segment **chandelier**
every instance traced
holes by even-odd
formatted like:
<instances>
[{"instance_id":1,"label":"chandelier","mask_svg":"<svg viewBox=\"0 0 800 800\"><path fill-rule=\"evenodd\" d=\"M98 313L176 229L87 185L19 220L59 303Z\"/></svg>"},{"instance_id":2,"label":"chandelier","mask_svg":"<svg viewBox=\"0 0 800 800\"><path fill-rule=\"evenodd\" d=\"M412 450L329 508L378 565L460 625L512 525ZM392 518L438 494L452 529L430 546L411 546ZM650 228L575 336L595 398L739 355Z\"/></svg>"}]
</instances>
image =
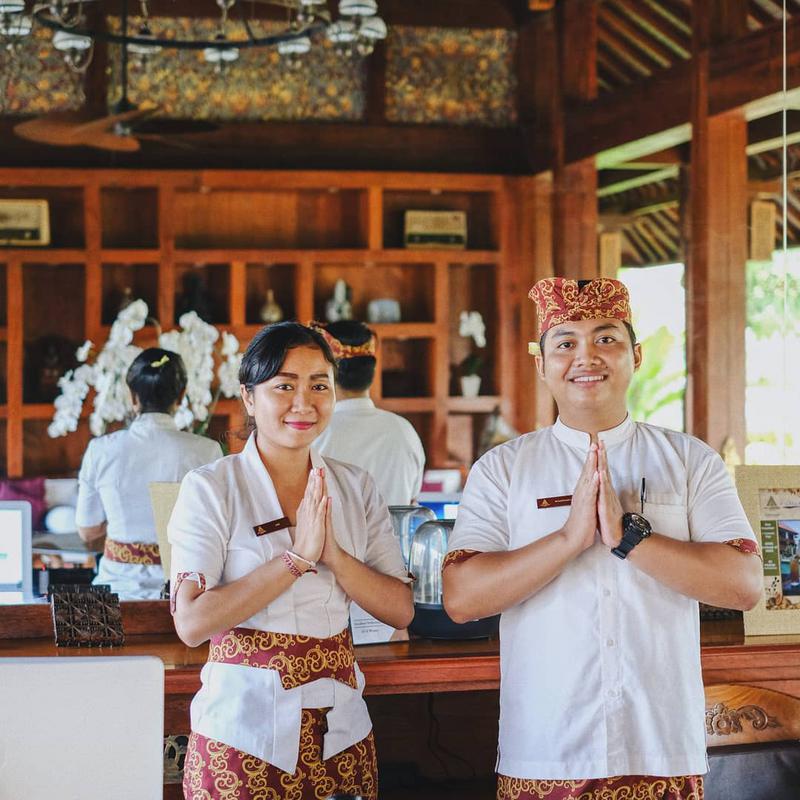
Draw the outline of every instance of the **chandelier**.
<instances>
[{"instance_id":1,"label":"chandelier","mask_svg":"<svg viewBox=\"0 0 800 800\"><path fill-rule=\"evenodd\" d=\"M377 0L338 0L338 18L334 19L327 0L213 0L219 18L216 34L210 39L189 38L184 30L166 30L159 36L154 35L150 25L149 0L131 0L138 9L136 28L130 28L131 18L128 0L104 3L100 0L55 0L33 4L28 13L25 0L0 0L0 44L12 51L29 36L35 22L53 31L52 46L62 54L69 67L76 72L84 72L90 64L96 40L122 46L125 55L143 62L157 58L166 50L201 50L204 60L220 71L229 63L237 60L242 49L274 47L293 67L301 66L304 55L311 51L315 42L327 37L341 56L370 55L377 42L387 37L387 26L378 13ZM266 6L278 6L285 10L285 23L281 29L263 36L255 33L256 10ZM119 18L119 30L109 30L99 11ZM232 35L234 27L239 30L239 35Z\"/></svg>"}]
</instances>

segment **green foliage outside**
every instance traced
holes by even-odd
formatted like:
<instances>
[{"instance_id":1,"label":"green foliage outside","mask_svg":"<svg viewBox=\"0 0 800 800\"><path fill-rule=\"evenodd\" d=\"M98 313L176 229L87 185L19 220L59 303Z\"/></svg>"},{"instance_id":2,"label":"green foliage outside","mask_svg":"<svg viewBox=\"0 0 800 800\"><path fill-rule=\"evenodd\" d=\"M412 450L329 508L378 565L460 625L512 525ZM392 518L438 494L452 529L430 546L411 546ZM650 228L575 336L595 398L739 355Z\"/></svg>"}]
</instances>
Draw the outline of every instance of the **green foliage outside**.
<instances>
[{"instance_id":1,"label":"green foliage outside","mask_svg":"<svg viewBox=\"0 0 800 800\"><path fill-rule=\"evenodd\" d=\"M683 347L683 342L677 343L676 338L665 326L661 326L652 334L641 341L643 356L642 364L635 376L628 394L628 408L634 420L648 422L660 410L672 404L683 405L685 392L685 372L679 371L664 374L663 366L668 360L670 354L676 346Z\"/></svg>"},{"instance_id":2,"label":"green foliage outside","mask_svg":"<svg viewBox=\"0 0 800 800\"><path fill-rule=\"evenodd\" d=\"M748 262L746 275L747 291L747 325L753 332L757 339L767 339L777 334L783 336L800 325L800 274L785 273L774 261ZM784 302L786 296L786 308Z\"/></svg>"}]
</instances>

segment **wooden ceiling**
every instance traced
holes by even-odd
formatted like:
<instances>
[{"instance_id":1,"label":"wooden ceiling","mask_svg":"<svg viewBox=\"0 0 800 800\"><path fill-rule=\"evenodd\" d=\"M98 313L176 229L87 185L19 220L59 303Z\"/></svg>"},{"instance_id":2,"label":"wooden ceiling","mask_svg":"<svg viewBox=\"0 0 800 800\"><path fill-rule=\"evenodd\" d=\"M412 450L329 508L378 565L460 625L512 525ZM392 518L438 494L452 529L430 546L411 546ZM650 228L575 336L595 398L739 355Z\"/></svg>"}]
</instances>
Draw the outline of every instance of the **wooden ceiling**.
<instances>
[{"instance_id":1,"label":"wooden ceiling","mask_svg":"<svg viewBox=\"0 0 800 800\"><path fill-rule=\"evenodd\" d=\"M598 45L597 60L598 88L601 93L612 92L618 88L639 82L690 58L692 33L691 14L691 0L603 0L598 9ZM747 23L748 30L753 31L775 24L782 19L782 0L748 0ZM789 16L800 14L800 0L787 0L787 11Z\"/></svg>"}]
</instances>

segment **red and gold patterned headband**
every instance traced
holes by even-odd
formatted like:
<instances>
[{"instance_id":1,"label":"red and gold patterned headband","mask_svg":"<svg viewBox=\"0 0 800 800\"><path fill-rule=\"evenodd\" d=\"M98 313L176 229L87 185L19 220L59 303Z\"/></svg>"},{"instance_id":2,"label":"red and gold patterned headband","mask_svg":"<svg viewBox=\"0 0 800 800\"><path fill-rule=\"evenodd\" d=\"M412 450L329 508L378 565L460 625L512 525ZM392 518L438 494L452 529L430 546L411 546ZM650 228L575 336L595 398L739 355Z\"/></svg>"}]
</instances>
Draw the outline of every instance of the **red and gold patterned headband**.
<instances>
[{"instance_id":1,"label":"red and gold patterned headband","mask_svg":"<svg viewBox=\"0 0 800 800\"><path fill-rule=\"evenodd\" d=\"M368 341L360 345L348 345L343 343L328 332L326 328L320 323L313 321L309 323L309 327L321 334L329 346L333 356L336 361L357 357L374 357L376 352L376 339L373 334Z\"/></svg>"},{"instance_id":2,"label":"red and gold patterned headband","mask_svg":"<svg viewBox=\"0 0 800 800\"><path fill-rule=\"evenodd\" d=\"M539 328L538 337L555 325L589 319L617 319L630 323L632 318L628 291L625 285L617 280L606 278L584 281L562 278L546 278L537 282L531 289L528 296L536 305Z\"/></svg>"}]
</instances>

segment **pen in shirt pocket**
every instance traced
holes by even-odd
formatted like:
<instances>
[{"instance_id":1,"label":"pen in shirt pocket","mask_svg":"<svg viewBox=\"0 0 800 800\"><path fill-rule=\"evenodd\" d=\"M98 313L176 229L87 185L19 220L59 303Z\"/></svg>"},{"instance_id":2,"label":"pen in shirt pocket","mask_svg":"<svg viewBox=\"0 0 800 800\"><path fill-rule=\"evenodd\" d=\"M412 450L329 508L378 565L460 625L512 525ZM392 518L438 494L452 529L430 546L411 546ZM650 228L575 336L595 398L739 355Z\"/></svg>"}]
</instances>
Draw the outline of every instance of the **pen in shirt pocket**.
<instances>
[{"instance_id":1,"label":"pen in shirt pocket","mask_svg":"<svg viewBox=\"0 0 800 800\"><path fill-rule=\"evenodd\" d=\"M641 514L644 515L644 506L646 499L646 480L643 476L641 480L640 497L640 504Z\"/></svg>"}]
</instances>

